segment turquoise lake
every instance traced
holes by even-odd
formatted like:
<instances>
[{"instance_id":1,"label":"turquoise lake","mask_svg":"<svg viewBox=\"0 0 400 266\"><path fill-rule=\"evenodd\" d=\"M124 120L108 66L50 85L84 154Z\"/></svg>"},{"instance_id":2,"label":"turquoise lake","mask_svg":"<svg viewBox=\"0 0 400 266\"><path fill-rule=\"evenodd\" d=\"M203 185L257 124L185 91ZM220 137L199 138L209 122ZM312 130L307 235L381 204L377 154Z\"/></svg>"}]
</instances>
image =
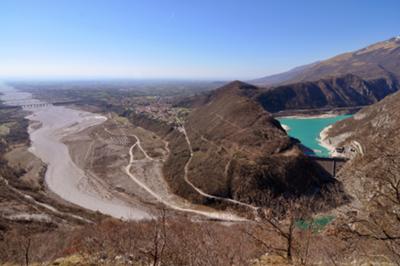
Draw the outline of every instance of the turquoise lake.
<instances>
[{"instance_id":1,"label":"turquoise lake","mask_svg":"<svg viewBox=\"0 0 400 266\"><path fill-rule=\"evenodd\" d=\"M322 118L293 118L289 117L285 118L277 118L280 123L289 127L288 134L292 137L299 139L303 145L312 150L314 152L308 152L308 154L313 155L324 157L329 157L329 151L325 148L319 145L319 141L320 133L323 129L341 120L351 117L351 115L338 115L338 116Z\"/></svg>"}]
</instances>

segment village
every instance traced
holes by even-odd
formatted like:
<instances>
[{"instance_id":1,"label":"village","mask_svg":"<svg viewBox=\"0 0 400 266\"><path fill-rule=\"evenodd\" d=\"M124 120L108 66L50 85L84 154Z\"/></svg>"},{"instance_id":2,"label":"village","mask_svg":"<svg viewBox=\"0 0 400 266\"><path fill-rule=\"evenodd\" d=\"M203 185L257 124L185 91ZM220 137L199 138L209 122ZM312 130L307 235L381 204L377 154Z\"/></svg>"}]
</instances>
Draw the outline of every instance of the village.
<instances>
[{"instance_id":1,"label":"village","mask_svg":"<svg viewBox=\"0 0 400 266\"><path fill-rule=\"evenodd\" d=\"M175 124L177 119L184 120L189 113L189 109L180 107L176 107L171 103L167 97L149 96L144 96L142 97L134 97L129 100L130 101L123 103L128 105L129 104L135 113L140 114L159 121L165 122L168 124Z\"/></svg>"}]
</instances>

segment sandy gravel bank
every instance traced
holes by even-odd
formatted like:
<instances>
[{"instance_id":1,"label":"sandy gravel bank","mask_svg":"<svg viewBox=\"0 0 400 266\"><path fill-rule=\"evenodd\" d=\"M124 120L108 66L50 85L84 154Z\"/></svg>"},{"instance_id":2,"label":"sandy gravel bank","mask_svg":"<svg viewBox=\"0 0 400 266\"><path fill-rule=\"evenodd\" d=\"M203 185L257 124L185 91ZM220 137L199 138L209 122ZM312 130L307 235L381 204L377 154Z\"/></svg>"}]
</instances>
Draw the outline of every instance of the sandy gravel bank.
<instances>
[{"instance_id":1,"label":"sandy gravel bank","mask_svg":"<svg viewBox=\"0 0 400 266\"><path fill-rule=\"evenodd\" d=\"M99 211L117 218L132 219L144 219L152 217L149 214L133 207L117 198L113 197L113 193L100 183L86 176L83 170L78 167L72 160L67 147L61 140L65 136L76 133L92 126L98 125L106 121L106 117L86 112L80 111L58 106L33 110L33 114L26 117L32 121L38 121L43 125L39 128L30 128L30 135L32 143L31 152L43 160L48 166L45 179L48 188L64 199L75 204L94 211Z\"/></svg>"}]
</instances>

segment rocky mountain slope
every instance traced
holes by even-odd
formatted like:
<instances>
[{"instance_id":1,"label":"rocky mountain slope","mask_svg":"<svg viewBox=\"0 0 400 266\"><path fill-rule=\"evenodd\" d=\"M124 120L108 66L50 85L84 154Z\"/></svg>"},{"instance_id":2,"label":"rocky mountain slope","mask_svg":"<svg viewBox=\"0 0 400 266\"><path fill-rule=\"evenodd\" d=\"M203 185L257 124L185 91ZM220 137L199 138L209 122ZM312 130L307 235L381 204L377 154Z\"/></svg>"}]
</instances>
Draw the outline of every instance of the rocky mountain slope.
<instances>
[{"instance_id":1,"label":"rocky mountain slope","mask_svg":"<svg viewBox=\"0 0 400 266\"><path fill-rule=\"evenodd\" d=\"M260 88L237 81L229 84L209 94L203 104L192 111L180 131L187 134L187 139L181 134L170 140L172 153L166 164L164 171L171 187L178 194L192 200L199 200L199 193L195 191L188 184L187 180L200 190L210 195L229 198L260 206L269 206L271 197L279 195L300 195L313 193L333 181L325 172L306 157L301 152L275 119L256 102L252 98L259 93ZM203 198L205 204L209 199Z\"/></svg>"},{"instance_id":2,"label":"rocky mountain slope","mask_svg":"<svg viewBox=\"0 0 400 266\"><path fill-rule=\"evenodd\" d=\"M260 96L260 100L264 106L276 106L267 110L274 111L286 109L304 109L322 107L336 107L364 105L373 103L381 99L385 96L396 91L400 88L400 37L396 37L386 41L380 42L354 52L345 53L326 60L309 65L297 68L291 71L253 81L254 84L268 86L275 85L272 89L268 89Z\"/></svg>"},{"instance_id":3,"label":"rocky mountain slope","mask_svg":"<svg viewBox=\"0 0 400 266\"><path fill-rule=\"evenodd\" d=\"M345 74L347 75L334 77L313 81L302 82L280 86L264 92L257 96L257 99L265 109L271 112L276 112L286 110L325 108L351 107L368 105L377 102L386 96L398 90L400 84L393 80L388 80L384 78L368 81L363 79L358 76L351 74Z\"/></svg>"},{"instance_id":4,"label":"rocky mountain slope","mask_svg":"<svg viewBox=\"0 0 400 266\"><path fill-rule=\"evenodd\" d=\"M296 67L285 72L272 75L257 79L249 81L249 83L260 86L265 87L267 87L275 85L284 83L287 81L294 79L300 75L301 75L311 68L319 63L320 62L316 62L314 63L313 63L297 67Z\"/></svg>"},{"instance_id":5,"label":"rocky mountain slope","mask_svg":"<svg viewBox=\"0 0 400 266\"><path fill-rule=\"evenodd\" d=\"M395 145L400 139L399 131L400 129L400 93L398 92L389 96L377 103L367 107L356 113L353 117L339 122L332 127L328 132L328 136L338 145L344 145L352 141L357 141L361 144L364 155L361 157L365 160L375 155L379 156L384 152L395 147Z\"/></svg>"},{"instance_id":6,"label":"rocky mountain slope","mask_svg":"<svg viewBox=\"0 0 400 266\"><path fill-rule=\"evenodd\" d=\"M278 85L294 83L306 81L315 81L324 78L335 76L340 76L351 73L365 79L369 80L384 77L391 77L400 78L400 65L399 61L400 53L400 35L388 40L376 43L356 51L341 54L331 58L307 65L301 66L289 71L279 74L265 77L251 81L251 83L259 85Z\"/></svg>"},{"instance_id":7,"label":"rocky mountain slope","mask_svg":"<svg viewBox=\"0 0 400 266\"><path fill-rule=\"evenodd\" d=\"M339 179L345 184L345 188L353 198L350 208L355 215L351 221L353 225L349 230L354 232L356 236L366 239L371 239L383 241L391 254L399 261L400 243L398 235L400 228L399 216L400 204L400 156L398 151L400 144L400 93L398 92L377 103L363 109L352 117L335 124L328 132L331 143L337 146L352 147L356 154L352 160L346 164L339 174Z\"/></svg>"}]
</instances>

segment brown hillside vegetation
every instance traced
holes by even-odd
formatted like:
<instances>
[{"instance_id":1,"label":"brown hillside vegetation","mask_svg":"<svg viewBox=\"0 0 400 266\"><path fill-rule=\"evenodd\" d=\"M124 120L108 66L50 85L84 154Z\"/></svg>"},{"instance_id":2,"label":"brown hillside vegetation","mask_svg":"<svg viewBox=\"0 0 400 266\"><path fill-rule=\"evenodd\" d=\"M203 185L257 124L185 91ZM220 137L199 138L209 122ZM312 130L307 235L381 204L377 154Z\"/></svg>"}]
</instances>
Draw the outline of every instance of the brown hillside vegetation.
<instances>
[{"instance_id":1,"label":"brown hillside vegetation","mask_svg":"<svg viewBox=\"0 0 400 266\"><path fill-rule=\"evenodd\" d=\"M63 213L57 213L22 197L4 183L0 182L2 206L13 210L17 214L31 213L30 219L3 212L0 221L0 264L21 265L39 263L47 265L278 265L361 265L369 263L379 265L399 262L398 184L399 162L396 151L399 141L398 95L391 96L357 114L353 120L344 121L335 126L330 133L332 138L338 134L343 143L360 141L365 156L357 156L344 167L339 176L352 200L350 204L343 205L343 192L332 190L341 186L329 186L333 181L318 167L305 157L276 121L252 98L260 91L256 87L240 82L235 82L207 95L202 103L190 113L186 119L169 124L126 110L121 111L130 121L159 135L167 144L170 154L163 169L174 192L192 200L221 208L234 207L225 202L202 196L184 180L187 164L188 178L193 184L206 193L230 198L257 206L274 207L273 211L267 208L257 208L257 219L237 222L216 221L166 209L161 209L158 219L126 222L108 218L102 220L105 216L58 204L28 189L20 190L35 197L37 201L51 204ZM4 177L10 181L10 185L18 187L21 173L8 172L11 168L2 168ZM78 215L89 221L74 219L70 214ZM182 124L186 130L190 146L182 130ZM325 226L317 223L322 220L329 220Z\"/></svg>"},{"instance_id":2,"label":"brown hillside vegetation","mask_svg":"<svg viewBox=\"0 0 400 266\"><path fill-rule=\"evenodd\" d=\"M193 154L188 166L187 178L198 188L205 193L216 196L232 198L243 202L260 206L271 206L271 197L284 194L292 196L306 194L311 194L333 181L323 170L306 158L273 117L251 98L259 92L259 88L240 82L233 82L211 93L205 103L192 111L184 124ZM185 182L183 169L190 157L189 144L182 133L171 140L170 147L173 152L165 166L165 176L175 193L195 201L206 200L202 197Z\"/></svg>"},{"instance_id":3,"label":"brown hillside vegetation","mask_svg":"<svg viewBox=\"0 0 400 266\"><path fill-rule=\"evenodd\" d=\"M338 262L347 260L348 253L342 254L340 258L336 253L347 245L334 237L321 233L313 233L307 230L301 231L294 227L290 230L291 242L291 253L293 257L293 263L287 260L285 255L287 231L277 234L272 226L266 223L257 225L245 224L233 224L229 225L212 222L194 222L189 219L177 216L172 218L167 216L158 220L135 222L124 222L113 219L106 219L99 223L72 228L61 228L52 231L33 234L29 234L30 224L25 224L25 231L14 230L7 233L4 240L0 242L0 263L8 265L42 265L172 265L197 265L201 266L210 265L274 265L278 262L282 265L297 265L303 262L320 263L326 264L332 259ZM328 254L323 251L334 247ZM279 225L283 231L284 226ZM285 234L285 237L279 236Z\"/></svg>"},{"instance_id":4,"label":"brown hillside vegetation","mask_svg":"<svg viewBox=\"0 0 400 266\"><path fill-rule=\"evenodd\" d=\"M348 230L363 239L380 241L382 245L386 248L394 261L400 264L400 218L399 214L400 206L400 158L398 150L400 145L400 94L396 93L375 104L360 111L353 117L337 123L328 133L331 141L339 146L353 146L358 154L344 167L338 178L344 182L346 190L355 198L350 207L356 214L351 221L353 225Z\"/></svg>"}]
</instances>

